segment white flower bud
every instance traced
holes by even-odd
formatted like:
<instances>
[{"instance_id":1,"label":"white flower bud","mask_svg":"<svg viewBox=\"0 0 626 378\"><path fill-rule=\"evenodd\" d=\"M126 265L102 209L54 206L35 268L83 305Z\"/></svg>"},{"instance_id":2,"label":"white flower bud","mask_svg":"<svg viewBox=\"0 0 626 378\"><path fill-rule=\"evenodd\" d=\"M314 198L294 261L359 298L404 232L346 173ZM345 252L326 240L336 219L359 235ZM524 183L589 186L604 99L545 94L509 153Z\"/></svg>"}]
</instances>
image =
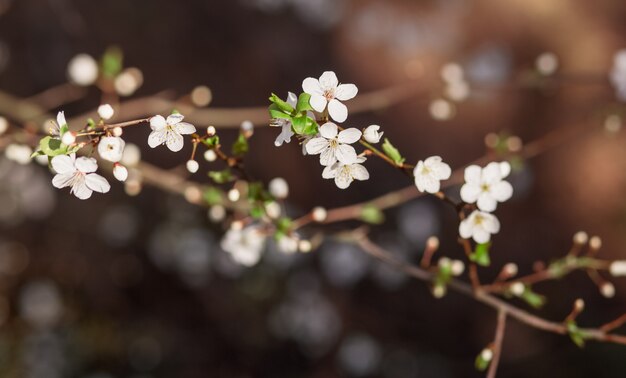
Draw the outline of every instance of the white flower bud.
<instances>
[{"instance_id":1,"label":"white flower bud","mask_svg":"<svg viewBox=\"0 0 626 378\"><path fill-rule=\"evenodd\" d=\"M379 142L384 132L380 132L379 134L378 130L380 129L380 125L370 125L364 130L363 135L364 139L369 143L375 144Z\"/></svg>"},{"instance_id":2,"label":"white flower bud","mask_svg":"<svg viewBox=\"0 0 626 378\"><path fill-rule=\"evenodd\" d=\"M216 133L216 128L213 126L208 126L207 131L207 135L210 136L210 137L215 135Z\"/></svg>"},{"instance_id":3,"label":"white flower bud","mask_svg":"<svg viewBox=\"0 0 626 378\"><path fill-rule=\"evenodd\" d=\"M197 204L201 202L202 200L202 192L200 188L194 185L191 185L186 188L185 187L184 195L186 200L190 203Z\"/></svg>"},{"instance_id":4,"label":"white flower bud","mask_svg":"<svg viewBox=\"0 0 626 378\"><path fill-rule=\"evenodd\" d=\"M234 188L229 191L228 191L227 195L228 199L232 202L234 202L238 201L240 197L240 191Z\"/></svg>"},{"instance_id":5,"label":"white flower bud","mask_svg":"<svg viewBox=\"0 0 626 378\"><path fill-rule=\"evenodd\" d=\"M453 260L450 267L452 275L456 276L460 276L464 271L465 266L462 260Z\"/></svg>"},{"instance_id":6,"label":"white flower bud","mask_svg":"<svg viewBox=\"0 0 626 378\"><path fill-rule=\"evenodd\" d=\"M435 250L439 248L440 242L438 237L436 236L430 236L426 241L426 249L433 250Z\"/></svg>"},{"instance_id":7,"label":"white flower bud","mask_svg":"<svg viewBox=\"0 0 626 378\"><path fill-rule=\"evenodd\" d=\"M606 298L610 298L614 297L615 293L615 288L613 284L609 282L603 282L600 287L600 294Z\"/></svg>"},{"instance_id":8,"label":"white flower bud","mask_svg":"<svg viewBox=\"0 0 626 378\"><path fill-rule=\"evenodd\" d=\"M98 145L98 152L101 158L108 161L116 163L122 159L125 145L125 141L118 137L102 137ZM69 133L65 133L63 137L64 138Z\"/></svg>"},{"instance_id":9,"label":"white flower bud","mask_svg":"<svg viewBox=\"0 0 626 378\"><path fill-rule=\"evenodd\" d=\"M114 113L114 111L113 107L109 104L103 104L98 107L97 111L100 118L104 120L108 120L113 117Z\"/></svg>"},{"instance_id":10,"label":"white flower bud","mask_svg":"<svg viewBox=\"0 0 626 378\"><path fill-rule=\"evenodd\" d=\"M441 257L438 261L438 263L439 267L444 268L449 268L451 264L451 260L447 257Z\"/></svg>"},{"instance_id":11,"label":"white flower bud","mask_svg":"<svg viewBox=\"0 0 626 378\"><path fill-rule=\"evenodd\" d=\"M447 290L445 286L443 285L437 285L433 287L432 291L432 295L436 298L441 298L444 296L445 296Z\"/></svg>"},{"instance_id":12,"label":"white flower bud","mask_svg":"<svg viewBox=\"0 0 626 378\"><path fill-rule=\"evenodd\" d=\"M114 83L114 87L116 92L121 96L129 96L133 94L143 83L143 74L139 69L135 68L128 68L121 73L115 78Z\"/></svg>"},{"instance_id":13,"label":"white flower bud","mask_svg":"<svg viewBox=\"0 0 626 378\"><path fill-rule=\"evenodd\" d=\"M511 285L510 285L509 289L513 295L520 296L525 292L526 288L524 284L521 282L516 282Z\"/></svg>"},{"instance_id":14,"label":"white flower bud","mask_svg":"<svg viewBox=\"0 0 626 378\"><path fill-rule=\"evenodd\" d=\"M626 260L619 260L611 263L610 268L609 266L609 271L612 276L626 276Z\"/></svg>"},{"instance_id":15,"label":"white flower bud","mask_svg":"<svg viewBox=\"0 0 626 378\"><path fill-rule=\"evenodd\" d=\"M429 110L431 115L433 119L440 121L449 120L454 116L455 110L453 104L443 99L437 99L433 100L429 106Z\"/></svg>"},{"instance_id":16,"label":"white flower bud","mask_svg":"<svg viewBox=\"0 0 626 378\"><path fill-rule=\"evenodd\" d=\"M78 54L69 62L67 72L69 80L74 83L81 86L87 86L92 84L98 79L98 64L89 54Z\"/></svg>"},{"instance_id":17,"label":"white flower bud","mask_svg":"<svg viewBox=\"0 0 626 378\"><path fill-rule=\"evenodd\" d=\"M204 154L204 159L209 162L212 162L216 160L217 159L217 155L214 150L207 150Z\"/></svg>"},{"instance_id":18,"label":"white flower bud","mask_svg":"<svg viewBox=\"0 0 626 378\"><path fill-rule=\"evenodd\" d=\"M594 236L590 238L589 242L589 246L592 250L596 250L596 251L600 249L602 245L602 241L600 237L596 236Z\"/></svg>"},{"instance_id":19,"label":"white flower bud","mask_svg":"<svg viewBox=\"0 0 626 378\"><path fill-rule=\"evenodd\" d=\"M125 183L124 188L126 193L130 196L135 196L141 193L142 187L142 181L136 178L132 178L132 179L125 181Z\"/></svg>"},{"instance_id":20,"label":"white flower bud","mask_svg":"<svg viewBox=\"0 0 626 378\"><path fill-rule=\"evenodd\" d=\"M459 64L454 62L446 63L442 68L440 73L443 80L448 83L453 83L458 82L464 80L464 75L463 68Z\"/></svg>"},{"instance_id":21,"label":"white flower bud","mask_svg":"<svg viewBox=\"0 0 626 378\"><path fill-rule=\"evenodd\" d=\"M223 206L219 205L213 205L209 210L208 214L210 219L214 222L219 222L221 221L225 218L226 214L226 210Z\"/></svg>"},{"instance_id":22,"label":"white flower bud","mask_svg":"<svg viewBox=\"0 0 626 378\"><path fill-rule=\"evenodd\" d=\"M543 75L547 76L553 74L557 70L559 62L557 57L554 53L546 52L538 56L535 62L536 69Z\"/></svg>"},{"instance_id":23,"label":"white flower bud","mask_svg":"<svg viewBox=\"0 0 626 378\"><path fill-rule=\"evenodd\" d=\"M279 218L281 214L281 209L280 205L276 202L269 202L269 203L265 205L265 211L268 217L275 219Z\"/></svg>"},{"instance_id":24,"label":"white flower bud","mask_svg":"<svg viewBox=\"0 0 626 378\"><path fill-rule=\"evenodd\" d=\"M196 86L191 93L191 99L194 105L201 107L208 106L212 99L212 93L210 89L206 86Z\"/></svg>"},{"instance_id":25,"label":"white flower bud","mask_svg":"<svg viewBox=\"0 0 626 378\"><path fill-rule=\"evenodd\" d=\"M128 176L128 171L126 167L118 163L115 163L113 169L113 174L115 178L119 181L123 182L127 180Z\"/></svg>"},{"instance_id":26,"label":"white flower bud","mask_svg":"<svg viewBox=\"0 0 626 378\"><path fill-rule=\"evenodd\" d=\"M268 186L270 194L274 197L278 199L284 199L288 197L289 191L289 187L287 181L282 178L278 177L271 180Z\"/></svg>"},{"instance_id":27,"label":"white flower bud","mask_svg":"<svg viewBox=\"0 0 626 378\"><path fill-rule=\"evenodd\" d=\"M300 240L298 243L298 247L299 251L303 253L307 253L311 251L312 249L312 245L310 241L306 240Z\"/></svg>"},{"instance_id":28,"label":"white flower bud","mask_svg":"<svg viewBox=\"0 0 626 378\"><path fill-rule=\"evenodd\" d=\"M75 142L76 138L76 134L73 132L72 132L69 131L64 133L61 139L62 143L68 146L72 145Z\"/></svg>"},{"instance_id":29,"label":"white flower bud","mask_svg":"<svg viewBox=\"0 0 626 378\"><path fill-rule=\"evenodd\" d=\"M196 173L199 169L199 163L196 161L192 159L191 159L187 161L186 166L187 170L191 173Z\"/></svg>"},{"instance_id":30,"label":"white flower bud","mask_svg":"<svg viewBox=\"0 0 626 378\"><path fill-rule=\"evenodd\" d=\"M583 231L579 231L574 235L573 240L574 244L583 245L587 243L588 239L588 235L587 233Z\"/></svg>"},{"instance_id":31,"label":"white flower bud","mask_svg":"<svg viewBox=\"0 0 626 378\"><path fill-rule=\"evenodd\" d=\"M518 266L514 263L508 263L506 264L505 264L502 270L508 277L511 277L517 275L518 271Z\"/></svg>"},{"instance_id":32,"label":"white flower bud","mask_svg":"<svg viewBox=\"0 0 626 378\"><path fill-rule=\"evenodd\" d=\"M492 360L493 358L493 352L490 348L486 348L482 350L480 356L484 361L488 362Z\"/></svg>"},{"instance_id":33,"label":"white flower bud","mask_svg":"<svg viewBox=\"0 0 626 378\"><path fill-rule=\"evenodd\" d=\"M247 120L245 121L243 121L240 126L242 131L245 133L250 133L253 131L254 127L253 123L251 121Z\"/></svg>"},{"instance_id":34,"label":"white flower bud","mask_svg":"<svg viewBox=\"0 0 626 378\"><path fill-rule=\"evenodd\" d=\"M325 208L321 207L318 206L313 209L312 214L312 219L316 222L323 222L326 220L327 216L327 211Z\"/></svg>"},{"instance_id":35,"label":"white flower bud","mask_svg":"<svg viewBox=\"0 0 626 378\"><path fill-rule=\"evenodd\" d=\"M118 126L116 127L114 127L112 131L113 136L117 137L121 137L121 136L123 133L123 128Z\"/></svg>"},{"instance_id":36,"label":"white flower bud","mask_svg":"<svg viewBox=\"0 0 626 378\"><path fill-rule=\"evenodd\" d=\"M8 127L8 122L6 118L0 116L0 135L4 134L7 131Z\"/></svg>"},{"instance_id":37,"label":"white flower bud","mask_svg":"<svg viewBox=\"0 0 626 378\"><path fill-rule=\"evenodd\" d=\"M579 298L575 300L574 305L574 310L577 312L581 312L584 310L585 304L584 300L580 298Z\"/></svg>"}]
</instances>

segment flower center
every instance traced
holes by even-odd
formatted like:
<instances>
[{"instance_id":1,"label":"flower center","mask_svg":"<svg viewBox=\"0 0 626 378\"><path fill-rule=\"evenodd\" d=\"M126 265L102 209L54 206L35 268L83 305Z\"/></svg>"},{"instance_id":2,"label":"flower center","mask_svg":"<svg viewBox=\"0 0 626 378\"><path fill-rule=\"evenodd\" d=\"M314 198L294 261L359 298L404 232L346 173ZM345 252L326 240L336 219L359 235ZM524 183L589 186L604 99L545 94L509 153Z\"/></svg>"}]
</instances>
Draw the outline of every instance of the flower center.
<instances>
[{"instance_id":1,"label":"flower center","mask_svg":"<svg viewBox=\"0 0 626 378\"><path fill-rule=\"evenodd\" d=\"M333 100L335 96L334 94L335 90L333 89L329 89L324 91L323 95L326 99L328 101Z\"/></svg>"},{"instance_id":2,"label":"flower center","mask_svg":"<svg viewBox=\"0 0 626 378\"><path fill-rule=\"evenodd\" d=\"M481 186L481 190L484 192L489 192L490 190L490 186L487 184L482 184Z\"/></svg>"},{"instance_id":3,"label":"flower center","mask_svg":"<svg viewBox=\"0 0 626 378\"><path fill-rule=\"evenodd\" d=\"M336 149L339 144L338 140L336 138L329 140L329 147L333 149L334 149L335 147Z\"/></svg>"}]
</instances>

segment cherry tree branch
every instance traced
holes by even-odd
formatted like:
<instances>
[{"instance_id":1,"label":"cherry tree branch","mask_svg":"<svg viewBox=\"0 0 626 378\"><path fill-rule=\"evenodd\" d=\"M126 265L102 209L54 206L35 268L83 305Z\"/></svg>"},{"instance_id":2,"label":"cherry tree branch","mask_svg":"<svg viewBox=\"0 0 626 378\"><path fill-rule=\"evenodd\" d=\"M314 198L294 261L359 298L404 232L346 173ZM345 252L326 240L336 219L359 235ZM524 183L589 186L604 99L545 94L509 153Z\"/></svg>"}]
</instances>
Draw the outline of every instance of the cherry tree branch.
<instances>
[{"instance_id":1,"label":"cherry tree branch","mask_svg":"<svg viewBox=\"0 0 626 378\"><path fill-rule=\"evenodd\" d=\"M501 355L502 347L504 336L506 324L507 313L502 310L498 311L496 331L492 349L493 353L493 356L488 369L487 378L495 378Z\"/></svg>"}]
</instances>

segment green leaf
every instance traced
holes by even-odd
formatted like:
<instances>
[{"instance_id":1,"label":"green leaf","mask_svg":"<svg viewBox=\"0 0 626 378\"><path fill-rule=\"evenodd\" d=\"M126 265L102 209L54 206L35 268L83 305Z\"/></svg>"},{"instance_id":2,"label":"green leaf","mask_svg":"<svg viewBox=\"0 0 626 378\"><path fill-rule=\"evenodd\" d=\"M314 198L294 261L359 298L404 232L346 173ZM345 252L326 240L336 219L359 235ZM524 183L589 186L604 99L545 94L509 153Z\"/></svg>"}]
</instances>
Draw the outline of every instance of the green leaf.
<instances>
[{"instance_id":1,"label":"green leaf","mask_svg":"<svg viewBox=\"0 0 626 378\"><path fill-rule=\"evenodd\" d=\"M60 139L53 138L50 136L46 136L40 140L39 147L39 151L46 155L52 157L67 154L67 146L61 143Z\"/></svg>"},{"instance_id":2,"label":"green leaf","mask_svg":"<svg viewBox=\"0 0 626 378\"><path fill-rule=\"evenodd\" d=\"M393 160L396 164L400 165L404 163L405 159L401 155L399 151L392 145L388 138L385 138L382 148L386 155Z\"/></svg>"},{"instance_id":3,"label":"green leaf","mask_svg":"<svg viewBox=\"0 0 626 378\"><path fill-rule=\"evenodd\" d=\"M305 112L311 110L313 110L312 106L310 105L310 101L311 95L307 93L303 93L299 95L298 101L296 106L296 110L298 113Z\"/></svg>"},{"instance_id":4,"label":"green leaf","mask_svg":"<svg viewBox=\"0 0 626 378\"><path fill-rule=\"evenodd\" d=\"M87 126L89 130L95 129L96 125L95 121L91 118L89 118L87 122Z\"/></svg>"},{"instance_id":5,"label":"green leaf","mask_svg":"<svg viewBox=\"0 0 626 378\"><path fill-rule=\"evenodd\" d=\"M251 182L248 186L248 198L253 201L266 202L272 200L272 196L267 192L261 182Z\"/></svg>"},{"instance_id":6,"label":"green leaf","mask_svg":"<svg viewBox=\"0 0 626 378\"><path fill-rule=\"evenodd\" d=\"M244 135L240 133L237 139L232 146L232 151L233 155L240 156L245 155L243 154L247 153L249 148L247 139Z\"/></svg>"},{"instance_id":7,"label":"green leaf","mask_svg":"<svg viewBox=\"0 0 626 378\"><path fill-rule=\"evenodd\" d=\"M209 187L205 189L203 193L203 197L207 204L212 205L221 204L223 201L224 194L223 193L220 189L213 187Z\"/></svg>"},{"instance_id":8,"label":"green leaf","mask_svg":"<svg viewBox=\"0 0 626 378\"><path fill-rule=\"evenodd\" d=\"M69 131L69 127L67 123L66 124L60 125L59 130L59 135L62 136L67 132Z\"/></svg>"},{"instance_id":9,"label":"green leaf","mask_svg":"<svg viewBox=\"0 0 626 378\"><path fill-rule=\"evenodd\" d=\"M289 233L291 229L293 223L291 219L286 217L284 217L277 220L275 225L276 227L276 232L274 236L277 240L278 240Z\"/></svg>"},{"instance_id":10,"label":"green leaf","mask_svg":"<svg viewBox=\"0 0 626 378\"><path fill-rule=\"evenodd\" d=\"M475 368L479 371L485 371L488 367L491 361L483 358L483 355L482 350L477 356L475 360Z\"/></svg>"},{"instance_id":11,"label":"green leaf","mask_svg":"<svg viewBox=\"0 0 626 378\"><path fill-rule=\"evenodd\" d=\"M212 149L219 145L219 141L220 142L218 135L214 135L214 136L204 139L201 140L204 145L206 146L210 149Z\"/></svg>"},{"instance_id":12,"label":"green leaf","mask_svg":"<svg viewBox=\"0 0 626 378\"><path fill-rule=\"evenodd\" d=\"M107 49L102 57L101 64L101 68L102 72L105 77L112 78L118 75L121 71L123 67L123 54L121 49L118 46L108 47Z\"/></svg>"},{"instance_id":13,"label":"green leaf","mask_svg":"<svg viewBox=\"0 0 626 378\"><path fill-rule=\"evenodd\" d=\"M470 260L476 263L481 266L490 266L490 261L489 250L491 243L483 243L477 245L475 250L470 256Z\"/></svg>"},{"instance_id":14,"label":"green leaf","mask_svg":"<svg viewBox=\"0 0 626 378\"><path fill-rule=\"evenodd\" d=\"M212 171L208 172L209 177L215 182L219 184L221 184L229 182L234 180L234 177L231 172L229 168L221 171Z\"/></svg>"},{"instance_id":15,"label":"green leaf","mask_svg":"<svg viewBox=\"0 0 626 378\"><path fill-rule=\"evenodd\" d=\"M319 126L315 120L307 116L306 125L304 129L302 134L308 136L312 135L316 135L319 131Z\"/></svg>"},{"instance_id":16,"label":"green leaf","mask_svg":"<svg viewBox=\"0 0 626 378\"><path fill-rule=\"evenodd\" d=\"M265 210L263 206L259 204L252 206L252 208L250 210L250 216L254 218L254 219L258 219L262 218L265 213Z\"/></svg>"},{"instance_id":17,"label":"green leaf","mask_svg":"<svg viewBox=\"0 0 626 378\"><path fill-rule=\"evenodd\" d=\"M272 104L269 108L270 117L273 119L284 119L291 120L291 115L285 112L279 108L276 104Z\"/></svg>"},{"instance_id":18,"label":"green leaf","mask_svg":"<svg viewBox=\"0 0 626 378\"><path fill-rule=\"evenodd\" d=\"M281 99L276 95L272 93L272 94L269 99L271 102L275 104L278 108L284 112L289 114L293 114L295 110L292 106L283 100Z\"/></svg>"},{"instance_id":19,"label":"green leaf","mask_svg":"<svg viewBox=\"0 0 626 378\"><path fill-rule=\"evenodd\" d=\"M579 348L583 348L585 345L585 335L580 330L577 325L575 321L571 320L569 320L566 325L567 327L568 332L571 339Z\"/></svg>"},{"instance_id":20,"label":"green leaf","mask_svg":"<svg viewBox=\"0 0 626 378\"><path fill-rule=\"evenodd\" d=\"M361 212L360 219L367 223L374 224L380 224L384 222L385 217L381 210L374 206L369 204L364 206Z\"/></svg>"},{"instance_id":21,"label":"green leaf","mask_svg":"<svg viewBox=\"0 0 626 378\"><path fill-rule=\"evenodd\" d=\"M298 114L298 115L292 118L293 129L296 134L303 135L312 135L316 134L318 130L318 126L316 122L311 118L307 116L302 114Z\"/></svg>"},{"instance_id":22,"label":"green leaf","mask_svg":"<svg viewBox=\"0 0 626 378\"><path fill-rule=\"evenodd\" d=\"M521 296L521 300L522 299L533 308L540 308L545 304L546 300L545 296L535 293L531 288L527 286Z\"/></svg>"}]
</instances>

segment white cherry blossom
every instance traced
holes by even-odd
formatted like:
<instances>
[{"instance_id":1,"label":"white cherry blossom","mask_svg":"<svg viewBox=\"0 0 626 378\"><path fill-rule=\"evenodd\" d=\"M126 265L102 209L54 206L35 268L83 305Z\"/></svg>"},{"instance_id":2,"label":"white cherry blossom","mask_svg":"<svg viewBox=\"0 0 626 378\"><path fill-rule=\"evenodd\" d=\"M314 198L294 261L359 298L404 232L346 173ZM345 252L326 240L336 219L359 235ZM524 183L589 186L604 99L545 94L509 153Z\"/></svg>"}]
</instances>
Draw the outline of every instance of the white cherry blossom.
<instances>
[{"instance_id":1,"label":"white cherry blossom","mask_svg":"<svg viewBox=\"0 0 626 378\"><path fill-rule=\"evenodd\" d=\"M382 137L384 133L385 132L379 132L380 126L378 125L370 125L364 130L363 135L364 139L369 143L375 144L379 142Z\"/></svg>"},{"instance_id":2,"label":"white cherry blossom","mask_svg":"<svg viewBox=\"0 0 626 378\"><path fill-rule=\"evenodd\" d=\"M345 164L341 162L337 162L330 166L326 166L321 176L326 179L334 179L337 186L341 189L347 189L354 180L364 181L369 179L369 173L365 167L361 163L365 162L366 158L364 157L357 157L353 163Z\"/></svg>"},{"instance_id":3,"label":"white cherry blossom","mask_svg":"<svg viewBox=\"0 0 626 378\"><path fill-rule=\"evenodd\" d=\"M237 227L233 227L227 231L221 242L221 248L225 251L231 254L232 258L238 263L245 266L252 266L257 264L260 259L265 243L265 235L259 230L257 226L252 225L241 229Z\"/></svg>"},{"instance_id":4,"label":"white cherry blossom","mask_svg":"<svg viewBox=\"0 0 626 378\"><path fill-rule=\"evenodd\" d=\"M68 63L67 73L70 80L74 83L81 86L87 86L92 84L98 79L98 65L94 58L87 54L78 54Z\"/></svg>"},{"instance_id":5,"label":"white cherry blossom","mask_svg":"<svg viewBox=\"0 0 626 378\"><path fill-rule=\"evenodd\" d=\"M495 210L498 202L503 202L511 198L513 191L511 184L503 179L508 176L511 170L510 164L506 162L499 163L493 162L482 168L476 165L468 166L465 170L465 183L462 187L460 192L462 200L467 203L477 203L478 208L483 211L490 212Z\"/></svg>"},{"instance_id":6,"label":"white cherry blossom","mask_svg":"<svg viewBox=\"0 0 626 378\"><path fill-rule=\"evenodd\" d=\"M335 73L331 71L326 71L320 76L319 80L311 77L307 78L303 81L302 87L304 92L311 95L310 104L316 112L323 112L328 106L328 112L331 118L337 122L344 122L347 118L348 112L347 107L339 101L346 101L355 97L358 92L358 88L353 84L340 84Z\"/></svg>"},{"instance_id":7,"label":"white cherry blossom","mask_svg":"<svg viewBox=\"0 0 626 378\"><path fill-rule=\"evenodd\" d=\"M113 107L109 104L103 104L98 107L97 112L100 117L104 120L108 120L113 117L114 113L114 111Z\"/></svg>"},{"instance_id":8,"label":"white cherry blossom","mask_svg":"<svg viewBox=\"0 0 626 378\"><path fill-rule=\"evenodd\" d=\"M451 169L449 165L443 162L441 157L437 156L432 156L423 161L419 161L413 171L415 184L420 192L435 193L439 192L441 186L440 181L449 179L451 175Z\"/></svg>"},{"instance_id":9,"label":"white cherry blossom","mask_svg":"<svg viewBox=\"0 0 626 378\"><path fill-rule=\"evenodd\" d=\"M182 135L187 135L196 132L196 128L191 124L182 121L184 117L182 114L171 114L166 119L159 115L155 116L150 119L150 126L153 131L149 134L148 143L151 148L154 148L165 143L170 150L174 152L180 151L183 147L184 141Z\"/></svg>"},{"instance_id":10,"label":"white cherry blossom","mask_svg":"<svg viewBox=\"0 0 626 378\"><path fill-rule=\"evenodd\" d=\"M76 158L75 154L68 155L63 155L55 156L51 161L52 168L58 173L53 177L52 184L57 188L72 187L70 192L80 199L87 199L91 197L93 191L104 193L110 191L110 186L106 179L98 174L94 173L97 169L97 164L96 160L92 158L82 157Z\"/></svg>"},{"instance_id":11,"label":"white cherry blossom","mask_svg":"<svg viewBox=\"0 0 626 378\"><path fill-rule=\"evenodd\" d=\"M60 138L64 135L61 134L61 130L63 127L68 125L63 111L59 111L57 114L56 121L50 121L49 134L54 137Z\"/></svg>"},{"instance_id":12,"label":"white cherry blossom","mask_svg":"<svg viewBox=\"0 0 626 378\"><path fill-rule=\"evenodd\" d=\"M277 137L274 143L276 147L282 146L284 142L285 143L289 143L294 133L292 130L292 125L290 120L285 119L277 118L269 125L275 127L281 127L281 132ZM295 108L297 104L297 97L293 92L288 92L288 96L286 102Z\"/></svg>"},{"instance_id":13,"label":"white cherry blossom","mask_svg":"<svg viewBox=\"0 0 626 378\"><path fill-rule=\"evenodd\" d=\"M492 214L476 210L475 210L465 219L459 224L459 233L462 238L467 239L472 238L477 243L487 243L490 239L492 234L498 233L500 229L500 224L498 219Z\"/></svg>"},{"instance_id":14,"label":"white cherry blossom","mask_svg":"<svg viewBox=\"0 0 626 378\"><path fill-rule=\"evenodd\" d=\"M357 156L354 147L347 145L354 143L360 139L362 134L360 130L353 128L345 129L338 133L338 126L332 122L328 122L321 126L319 130L321 136L313 138L306 143L306 152L313 155L320 154L320 163L325 166L329 166L339 161L345 164L350 164L356 161Z\"/></svg>"},{"instance_id":15,"label":"white cherry blossom","mask_svg":"<svg viewBox=\"0 0 626 378\"><path fill-rule=\"evenodd\" d=\"M108 161L115 163L119 162L122 159L125 145L125 141L119 137L111 136L113 137L102 137L98 145L98 152L101 158Z\"/></svg>"}]
</instances>

